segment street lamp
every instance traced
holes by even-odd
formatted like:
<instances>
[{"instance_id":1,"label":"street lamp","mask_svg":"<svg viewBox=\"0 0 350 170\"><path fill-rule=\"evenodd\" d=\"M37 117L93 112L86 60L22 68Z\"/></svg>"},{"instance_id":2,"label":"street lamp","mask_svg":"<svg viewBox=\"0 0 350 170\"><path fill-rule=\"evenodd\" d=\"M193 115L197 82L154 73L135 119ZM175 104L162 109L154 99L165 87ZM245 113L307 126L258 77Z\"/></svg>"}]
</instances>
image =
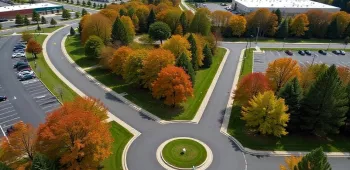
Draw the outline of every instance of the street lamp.
<instances>
[{"instance_id":1,"label":"street lamp","mask_svg":"<svg viewBox=\"0 0 350 170\"><path fill-rule=\"evenodd\" d=\"M284 49L284 47L286 38L284 38L283 41L282 52Z\"/></svg>"},{"instance_id":2,"label":"street lamp","mask_svg":"<svg viewBox=\"0 0 350 170\"><path fill-rule=\"evenodd\" d=\"M313 65L315 58L317 57L316 54L313 53L313 57L311 65Z\"/></svg>"},{"instance_id":3,"label":"street lamp","mask_svg":"<svg viewBox=\"0 0 350 170\"><path fill-rule=\"evenodd\" d=\"M250 35L250 47L251 49L251 44L253 37L253 35Z\"/></svg>"},{"instance_id":4,"label":"street lamp","mask_svg":"<svg viewBox=\"0 0 350 170\"><path fill-rule=\"evenodd\" d=\"M256 45L257 43L259 31L259 27L258 25L257 30L256 41Z\"/></svg>"},{"instance_id":5,"label":"street lamp","mask_svg":"<svg viewBox=\"0 0 350 170\"><path fill-rule=\"evenodd\" d=\"M331 43L331 41L330 39L328 47L326 51L328 51Z\"/></svg>"}]
</instances>

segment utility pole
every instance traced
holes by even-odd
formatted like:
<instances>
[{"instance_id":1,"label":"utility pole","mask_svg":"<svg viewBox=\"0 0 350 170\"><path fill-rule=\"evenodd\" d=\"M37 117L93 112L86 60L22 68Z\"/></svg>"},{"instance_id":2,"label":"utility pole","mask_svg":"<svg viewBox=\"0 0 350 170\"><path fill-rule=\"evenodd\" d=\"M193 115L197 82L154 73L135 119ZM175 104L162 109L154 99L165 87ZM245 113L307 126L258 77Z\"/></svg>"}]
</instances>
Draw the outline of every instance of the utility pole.
<instances>
[{"instance_id":1,"label":"utility pole","mask_svg":"<svg viewBox=\"0 0 350 170\"><path fill-rule=\"evenodd\" d=\"M311 66L312 66L316 57L316 54L313 53L313 58Z\"/></svg>"},{"instance_id":2,"label":"utility pole","mask_svg":"<svg viewBox=\"0 0 350 170\"><path fill-rule=\"evenodd\" d=\"M259 32L259 28L260 28L258 25L257 29L256 42L257 45L258 36Z\"/></svg>"},{"instance_id":3,"label":"utility pole","mask_svg":"<svg viewBox=\"0 0 350 170\"><path fill-rule=\"evenodd\" d=\"M282 52L284 49L284 47L286 38L284 38L283 41Z\"/></svg>"},{"instance_id":4,"label":"utility pole","mask_svg":"<svg viewBox=\"0 0 350 170\"><path fill-rule=\"evenodd\" d=\"M328 51L331 43L331 41L330 39L328 47L326 51Z\"/></svg>"}]
</instances>

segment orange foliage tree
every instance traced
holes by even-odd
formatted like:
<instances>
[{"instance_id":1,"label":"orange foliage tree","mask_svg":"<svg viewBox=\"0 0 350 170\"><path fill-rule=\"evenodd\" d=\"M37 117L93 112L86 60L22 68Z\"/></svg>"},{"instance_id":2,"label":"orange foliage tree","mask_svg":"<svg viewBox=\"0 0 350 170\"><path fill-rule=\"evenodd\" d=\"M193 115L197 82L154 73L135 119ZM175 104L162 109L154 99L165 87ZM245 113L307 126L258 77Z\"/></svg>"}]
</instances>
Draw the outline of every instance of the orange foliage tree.
<instances>
[{"instance_id":1,"label":"orange foliage tree","mask_svg":"<svg viewBox=\"0 0 350 170\"><path fill-rule=\"evenodd\" d=\"M219 10L215 10L217 11L212 12L211 17L212 21L212 25L218 27L227 27L229 23L229 21L232 16L236 16L237 15L233 15L231 12L227 11Z\"/></svg>"},{"instance_id":2,"label":"orange foliage tree","mask_svg":"<svg viewBox=\"0 0 350 170\"><path fill-rule=\"evenodd\" d=\"M233 36L237 36L240 37L246 30L246 25L247 23L245 17L237 15L232 15L229 20L229 25L232 30L232 34Z\"/></svg>"},{"instance_id":3,"label":"orange foliage tree","mask_svg":"<svg viewBox=\"0 0 350 170\"><path fill-rule=\"evenodd\" d=\"M150 51L148 55L148 56L143 59L143 67L142 69L143 73L143 77L142 75L144 86L147 88L151 88L151 85L153 81L157 79L158 74L162 69L168 65L174 65L175 63L175 56L168 50L163 49L159 48L160 49L155 49Z\"/></svg>"},{"instance_id":4,"label":"orange foliage tree","mask_svg":"<svg viewBox=\"0 0 350 170\"><path fill-rule=\"evenodd\" d=\"M123 66L125 62L132 52L132 49L126 46L121 46L123 47L118 48L114 53L109 62L109 66L112 70L112 71L118 75L122 75L123 71Z\"/></svg>"},{"instance_id":5,"label":"orange foliage tree","mask_svg":"<svg viewBox=\"0 0 350 170\"><path fill-rule=\"evenodd\" d=\"M293 19L290 26L291 34L292 34L298 37L305 35L305 33L309 28L308 29L309 23L309 21L306 14L297 14Z\"/></svg>"},{"instance_id":6,"label":"orange foliage tree","mask_svg":"<svg viewBox=\"0 0 350 170\"><path fill-rule=\"evenodd\" d=\"M189 77L182 68L176 67L170 65L162 69L158 75L158 77L155 81L152 86L152 94L155 98L159 99L164 97L165 99L164 103L168 105L170 105L174 107L178 104L187 100L187 98L193 96L193 91L192 84Z\"/></svg>"},{"instance_id":7,"label":"orange foliage tree","mask_svg":"<svg viewBox=\"0 0 350 170\"><path fill-rule=\"evenodd\" d=\"M99 166L101 161L108 157L111 153L111 148L113 141L112 137L110 133L108 124L101 121L101 118L88 109L80 106L80 104L66 103L61 107L54 111L46 118L46 122L40 125L37 133L38 139L36 143L38 151L53 159L59 158L60 164L68 169L95 169ZM79 99L72 102L81 102Z\"/></svg>"},{"instance_id":8,"label":"orange foliage tree","mask_svg":"<svg viewBox=\"0 0 350 170\"><path fill-rule=\"evenodd\" d=\"M184 53L189 57L191 56L191 52L189 51L190 47L190 45L186 38L183 37L179 35L173 35L173 36L164 43L163 42L162 48L166 49L170 51L174 54L176 58L179 57L180 54Z\"/></svg>"},{"instance_id":9,"label":"orange foliage tree","mask_svg":"<svg viewBox=\"0 0 350 170\"><path fill-rule=\"evenodd\" d=\"M143 75L142 69L143 65L142 64L144 58L148 56L149 51L145 49L137 49L139 50L134 50L130 55L130 56L126 58L125 62L123 64L123 73L122 75L124 80L128 83L134 84L137 85L141 85L142 83L142 73Z\"/></svg>"},{"instance_id":10,"label":"orange foliage tree","mask_svg":"<svg viewBox=\"0 0 350 170\"><path fill-rule=\"evenodd\" d=\"M248 102L251 98L259 93L262 93L269 90L269 85L268 80L264 74L259 72L257 73L251 73L243 77L240 81L234 93L234 100L240 104L240 105L244 105L248 103Z\"/></svg>"},{"instance_id":11,"label":"orange foliage tree","mask_svg":"<svg viewBox=\"0 0 350 170\"><path fill-rule=\"evenodd\" d=\"M350 69L349 67L339 66L338 68L337 66L337 71L340 78L340 79L344 85L347 85L349 83L350 77Z\"/></svg>"},{"instance_id":12,"label":"orange foliage tree","mask_svg":"<svg viewBox=\"0 0 350 170\"><path fill-rule=\"evenodd\" d=\"M111 23L113 23L119 15L119 14L116 10L110 9L103 9L98 12L103 15L109 19Z\"/></svg>"},{"instance_id":13,"label":"orange foliage tree","mask_svg":"<svg viewBox=\"0 0 350 170\"><path fill-rule=\"evenodd\" d=\"M74 102L67 103L67 105L71 105L72 108L78 108L91 113L98 117L101 121L105 120L108 118L107 113L107 109L103 103L98 99L90 97L79 97L75 98Z\"/></svg>"},{"instance_id":14,"label":"orange foliage tree","mask_svg":"<svg viewBox=\"0 0 350 170\"><path fill-rule=\"evenodd\" d=\"M7 141L5 137L3 137L1 143L1 147L3 154L0 158L2 162L8 163L12 163L21 159L25 156L27 158L32 161L36 152L35 148L36 138L36 132L34 128L29 124L26 124L22 122L19 122L13 126L14 131L9 134L8 137L9 142Z\"/></svg>"},{"instance_id":15,"label":"orange foliage tree","mask_svg":"<svg viewBox=\"0 0 350 170\"><path fill-rule=\"evenodd\" d=\"M105 46L101 49L100 58L100 64L105 68L109 69L113 70L112 69L109 62L110 62L111 58L112 58L114 53L116 50L113 48L109 46Z\"/></svg>"},{"instance_id":16,"label":"orange foliage tree","mask_svg":"<svg viewBox=\"0 0 350 170\"><path fill-rule=\"evenodd\" d=\"M83 44L84 44L91 35L95 35L101 38L105 43L109 41L111 36L111 31L112 23L108 18L103 15L99 13L95 13L97 14L92 14L86 21L83 26L81 39Z\"/></svg>"},{"instance_id":17,"label":"orange foliage tree","mask_svg":"<svg viewBox=\"0 0 350 170\"><path fill-rule=\"evenodd\" d=\"M42 48L41 44L32 39L31 38L27 44L26 52L31 53L32 53L33 56L34 54L34 58L37 58L37 54L41 53L42 52Z\"/></svg>"},{"instance_id":18,"label":"orange foliage tree","mask_svg":"<svg viewBox=\"0 0 350 170\"><path fill-rule=\"evenodd\" d=\"M294 168L297 168L298 163L301 161L302 157L301 155L300 157L294 156L289 156L291 157L287 157L286 156L285 161L286 166L282 165L280 165L280 170L299 170Z\"/></svg>"},{"instance_id":19,"label":"orange foliage tree","mask_svg":"<svg viewBox=\"0 0 350 170\"><path fill-rule=\"evenodd\" d=\"M300 78L300 69L297 61L290 58L279 58L268 64L268 68L266 70L266 76L269 80L270 86L275 92L278 92L280 89L282 87L290 80L295 77Z\"/></svg>"}]
</instances>

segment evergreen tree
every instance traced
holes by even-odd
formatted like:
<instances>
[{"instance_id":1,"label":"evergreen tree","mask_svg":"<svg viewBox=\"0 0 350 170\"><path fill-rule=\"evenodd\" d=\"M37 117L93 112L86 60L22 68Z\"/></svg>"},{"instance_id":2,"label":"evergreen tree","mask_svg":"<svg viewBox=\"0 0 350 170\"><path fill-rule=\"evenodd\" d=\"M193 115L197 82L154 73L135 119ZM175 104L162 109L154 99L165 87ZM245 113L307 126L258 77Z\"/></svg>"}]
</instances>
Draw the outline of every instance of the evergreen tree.
<instances>
[{"instance_id":1,"label":"evergreen tree","mask_svg":"<svg viewBox=\"0 0 350 170\"><path fill-rule=\"evenodd\" d=\"M120 41L123 45L128 44L128 37L126 29L120 18L118 17L115 21L112 28L112 35L111 33L112 42Z\"/></svg>"},{"instance_id":2,"label":"evergreen tree","mask_svg":"<svg viewBox=\"0 0 350 170\"><path fill-rule=\"evenodd\" d=\"M148 30L151 24L152 24L156 21L156 17L153 9L152 9L149 14L149 15L147 19L147 28Z\"/></svg>"},{"instance_id":3,"label":"evergreen tree","mask_svg":"<svg viewBox=\"0 0 350 170\"><path fill-rule=\"evenodd\" d=\"M198 11L196 12L192 21L190 25L190 31L193 33L199 33L205 36L209 35L211 27L211 22L207 14L203 9L202 11Z\"/></svg>"},{"instance_id":4,"label":"evergreen tree","mask_svg":"<svg viewBox=\"0 0 350 170\"><path fill-rule=\"evenodd\" d=\"M33 22L37 22L37 24L40 20L40 14L34 10L33 11L32 16L32 20Z\"/></svg>"},{"instance_id":5,"label":"evergreen tree","mask_svg":"<svg viewBox=\"0 0 350 170\"><path fill-rule=\"evenodd\" d=\"M80 17L80 13L79 12L75 12L75 18L79 18Z\"/></svg>"},{"instance_id":6,"label":"evergreen tree","mask_svg":"<svg viewBox=\"0 0 350 170\"><path fill-rule=\"evenodd\" d=\"M189 39L187 39L191 46L190 50L192 55L191 54L192 59L191 62L194 70L198 70L199 68L198 63L197 59L198 60L196 42L192 34L189 34L191 35L187 38Z\"/></svg>"},{"instance_id":7,"label":"evergreen tree","mask_svg":"<svg viewBox=\"0 0 350 170\"><path fill-rule=\"evenodd\" d=\"M277 38L287 38L289 33L289 29L288 22L285 18L285 21L284 19L278 28L276 35Z\"/></svg>"},{"instance_id":8,"label":"evergreen tree","mask_svg":"<svg viewBox=\"0 0 350 170\"><path fill-rule=\"evenodd\" d=\"M20 25L21 25L25 22L24 21L23 17L19 14L17 14L15 20L15 24Z\"/></svg>"},{"instance_id":9,"label":"evergreen tree","mask_svg":"<svg viewBox=\"0 0 350 170\"><path fill-rule=\"evenodd\" d=\"M24 24L25 25L30 25L30 22L26 14L24 17L24 22L23 20Z\"/></svg>"},{"instance_id":10,"label":"evergreen tree","mask_svg":"<svg viewBox=\"0 0 350 170\"><path fill-rule=\"evenodd\" d=\"M282 17L280 9L278 9L273 13L275 13L277 17L278 25L281 23L282 19Z\"/></svg>"},{"instance_id":11,"label":"evergreen tree","mask_svg":"<svg viewBox=\"0 0 350 170\"><path fill-rule=\"evenodd\" d=\"M87 6L90 7L91 5L91 1L89 0L87 2ZM84 9L83 8L83 10L84 10Z\"/></svg>"},{"instance_id":12,"label":"evergreen tree","mask_svg":"<svg viewBox=\"0 0 350 170\"><path fill-rule=\"evenodd\" d=\"M93 8L96 8L96 3L94 1L93 6Z\"/></svg>"},{"instance_id":13,"label":"evergreen tree","mask_svg":"<svg viewBox=\"0 0 350 170\"><path fill-rule=\"evenodd\" d=\"M326 155L324 153L322 148L321 147L314 150L313 150L302 158L302 159L294 169L301 170L330 170L332 169L329 163L328 162Z\"/></svg>"},{"instance_id":14,"label":"evergreen tree","mask_svg":"<svg viewBox=\"0 0 350 170\"><path fill-rule=\"evenodd\" d=\"M41 31L41 27L38 25L37 24L37 29L35 30Z\"/></svg>"},{"instance_id":15,"label":"evergreen tree","mask_svg":"<svg viewBox=\"0 0 350 170\"><path fill-rule=\"evenodd\" d=\"M102 3L101 5L100 3L99 8L102 9L103 7Z\"/></svg>"},{"instance_id":16,"label":"evergreen tree","mask_svg":"<svg viewBox=\"0 0 350 170\"><path fill-rule=\"evenodd\" d=\"M103 8L105 9L107 6L106 2L105 4L104 2Z\"/></svg>"},{"instance_id":17,"label":"evergreen tree","mask_svg":"<svg viewBox=\"0 0 350 170\"><path fill-rule=\"evenodd\" d=\"M180 17L180 23L182 27L183 36L184 35L187 33L188 27L186 15L185 11L184 13L183 11Z\"/></svg>"},{"instance_id":18,"label":"evergreen tree","mask_svg":"<svg viewBox=\"0 0 350 170\"><path fill-rule=\"evenodd\" d=\"M166 23L158 21L150 25L149 32L149 36L154 40L160 40L162 45L163 40L168 39L171 35L171 30L169 26Z\"/></svg>"},{"instance_id":19,"label":"evergreen tree","mask_svg":"<svg viewBox=\"0 0 350 170\"><path fill-rule=\"evenodd\" d=\"M0 163L0 170L14 170L5 164L6 163L1 162Z\"/></svg>"},{"instance_id":20,"label":"evergreen tree","mask_svg":"<svg viewBox=\"0 0 350 170\"><path fill-rule=\"evenodd\" d=\"M343 37L345 38L350 36L350 23L349 23L346 28L344 32L344 33Z\"/></svg>"},{"instance_id":21,"label":"evergreen tree","mask_svg":"<svg viewBox=\"0 0 350 170\"><path fill-rule=\"evenodd\" d=\"M203 50L204 59L203 62L203 67L207 68L211 68L210 67L212 63L213 54L212 53L208 45L209 44L206 44Z\"/></svg>"},{"instance_id":22,"label":"evergreen tree","mask_svg":"<svg viewBox=\"0 0 350 170\"><path fill-rule=\"evenodd\" d=\"M71 17L71 15L68 10L64 9L63 8L62 14L62 18L65 19L70 19Z\"/></svg>"},{"instance_id":23,"label":"evergreen tree","mask_svg":"<svg viewBox=\"0 0 350 170\"><path fill-rule=\"evenodd\" d=\"M75 35L75 31L71 26L70 31L70 35L73 36Z\"/></svg>"},{"instance_id":24,"label":"evergreen tree","mask_svg":"<svg viewBox=\"0 0 350 170\"><path fill-rule=\"evenodd\" d=\"M134 8L130 8L129 10L128 8L128 16L131 17L135 14L135 12Z\"/></svg>"},{"instance_id":25,"label":"evergreen tree","mask_svg":"<svg viewBox=\"0 0 350 170\"><path fill-rule=\"evenodd\" d=\"M74 4L74 1L72 0L69 2L72 4Z\"/></svg>"},{"instance_id":26,"label":"evergreen tree","mask_svg":"<svg viewBox=\"0 0 350 170\"><path fill-rule=\"evenodd\" d=\"M84 0L83 0L82 5L85 6L86 4Z\"/></svg>"},{"instance_id":27,"label":"evergreen tree","mask_svg":"<svg viewBox=\"0 0 350 170\"><path fill-rule=\"evenodd\" d=\"M0 30L2 30L2 24L0 24Z\"/></svg>"},{"instance_id":28,"label":"evergreen tree","mask_svg":"<svg viewBox=\"0 0 350 170\"><path fill-rule=\"evenodd\" d=\"M122 16L127 16L128 15L126 9L123 9L123 8L119 10L119 15Z\"/></svg>"},{"instance_id":29,"label":"evergreen tree","mask_svg":"<svg viewBox=\"0 0 350 170\"><path fill-rule=\"evenodd\" d=\"M50 25L55 26L57 23L54 18L51 18Z\"/></svg>"},{"instance_id":30,"label":"evergreen tree","mask_svg":"<svg viewBox=\"0 0 350 170\"><path fill-rule=\"evenodd\" d=\"M46 156L42 154L37 153L34 157L31 167L31 170L57 170L59 169L57 164L53 161L51 160Z\"/></svg>"},{"instance_id":31,"label":"evergreen tree","mask_svg":"<svg viewBox=\"0 0 350 170\"><path fill-rule=\"evenodd\" d=\"M77 0L76 4L79 5L80 5L80 1L78 0Z\"/></svg>"},{"instance_id":32,"label":"evergreen tree","mask_svg":"<svg viewBox=\"0 0 350 170\"><path fill-rule=\"evenodd\" d=\"M288 131L294 131L299 130L300 124L300 113L301 101L303 96L302 91L302 89L297 78L295 78L290 81L283 87L280 90L278 96L286 100L285 101L285 102L288 106L288 112L290 115L290 119L287 127Z\"/></svg>"},{"instance_id":33,"label":"evergreen tree","mask_svg":"<svg viewBox=\"0 0 350 170\"><path fill-rule=\"evenodd\" d=\"M190 77L193 87L195 83L195 72L191 63L185 53L182 53L179 57L176 62L176 66L178 67L182 67L185 71Z\"/></svg>"},{"instance_id":34,"label":"evergreen tree","mask_svg":"<svg viewBox=\"0 0 350 170\"><path fill-rule=\"evenodd\" d=\"M331 65L325 72L318 76L316 80L309 90L302 102L301 115L302 122L301 129L307 130L315 134L320 135L325 135L329 133L339 133L339 127L343 125L346 118L345 115L348 110L348 100L346 90L342 85L342 83L338 75L335 65Z\"/></svg>"},{"instance_id":35,"label":"evergreen tree","mask_svg":"<svg viewBox=\"0 0 350 170\"><path fill-rule=\"evenodd\" d=\"M337 17L335 17L331 22L328 27L327 30L327 37L330 38L338 38L338 31L337 27L338 29L337 24Z\"/></svg>"},{"instance_id":36,"label":"evergreen tree","mask_svg":"<svg viewBox=\"0 0 350 170\"><path fill-rule=\"evenodd\" d=\"M47 21L45 17L43 15L41 18L41 24L47 24Z\"/></svg>"},{"instance_id":37,"label":"evergreen tree","mask_svg":"<svg viewBox=\"0 0 350 170\"><path fill-rule=\"evenodd\" d=\"M350 133L349 134L350 130L350 109L346 112L346 117L347 117L345 121L345 131L348 136ZM348 107L350 108L350 81L346 88L348 100Z\"/></svg>"},{"instance_id":38,"label":"evergreen tree","mask_svg":"<svg viewBox=\"0 0 350 170\"><path fill-rule=\"evenodd\" d=\"M81 14L83 16L87 14L88 13L85 8L83 8ZM88 0L88 2L89 2L89 1ZM90 3L91 3L91 2L90 1Z\"/></svg>"}]
</instances>

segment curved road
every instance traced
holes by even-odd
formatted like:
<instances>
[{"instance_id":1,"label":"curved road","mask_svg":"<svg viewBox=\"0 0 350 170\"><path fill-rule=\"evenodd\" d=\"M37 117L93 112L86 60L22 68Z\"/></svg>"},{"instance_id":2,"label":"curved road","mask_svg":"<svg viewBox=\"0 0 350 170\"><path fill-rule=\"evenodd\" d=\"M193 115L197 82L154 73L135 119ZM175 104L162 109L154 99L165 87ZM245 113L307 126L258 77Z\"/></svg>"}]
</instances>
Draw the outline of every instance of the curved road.
<instances>
[{"instance_id":1,"label":"curved road","mask_svg":"<svg viewBox=\"0 0 350 170\"><path fill-rule=\"evenodd\" d=\"M131 145L128 151L127 158L127 165L130 170L159 170L163 169L156 159L156 150L159 145L166 140L171 138L184 136L196 138L207 144L212 149L214 156L214 160L208 169L217 170L242 170L246 169L253 170L267 170L278 169L279 164L283 163L284 157L259 157L251 155L244 155L229 138L220 133L222 119L228 100L239 57L241 50L247 45L244 43L223 43L221 45L231 50L221 74L201 119L199 124L187 124L181 123L162 125L144 116L120 101L104 90L97 86L74 68L66 59L61 49L61 42L63 38L69 31L69 26L57 32L48 40L47 47L47 52L50 59L53 64L62 75L83 92L88 95L100 99L108 108L113 114L127 123L134 128L142 133ZM346 158L329 158L334 170L346 170L350 165L350 161ZM283 46L280 44L258 44L262 47ZM318 48L324 45L303 45L303 47ZM294 45L286 44L285 47L296 47L299 45ZM344 46L339 44L340 48ZM339 45L332 45L335 47Z\"/></svg>"}]
</instances>

